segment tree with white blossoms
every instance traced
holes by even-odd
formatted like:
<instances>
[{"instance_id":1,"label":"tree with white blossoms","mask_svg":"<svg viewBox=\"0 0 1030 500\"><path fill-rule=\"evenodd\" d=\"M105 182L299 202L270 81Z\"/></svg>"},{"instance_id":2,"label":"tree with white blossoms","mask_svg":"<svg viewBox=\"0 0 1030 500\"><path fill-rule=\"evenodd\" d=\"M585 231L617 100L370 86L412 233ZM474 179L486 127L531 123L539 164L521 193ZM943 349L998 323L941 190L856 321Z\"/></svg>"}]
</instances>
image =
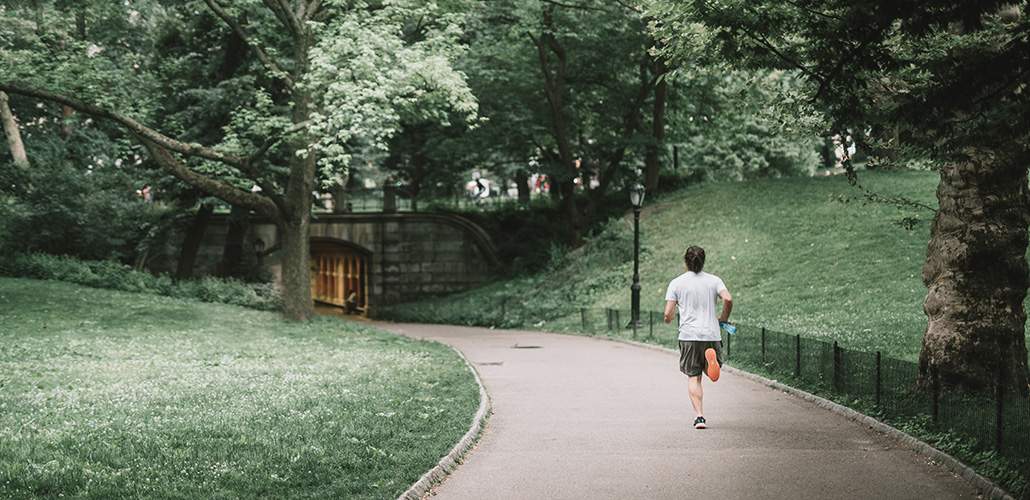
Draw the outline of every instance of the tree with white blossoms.
<instances>
[{"instance_id":1,"label":"tree with white blossoms","mask_svg":"<svg viewBox=\"0 0 1030 500\"><path fill-rule=\"evenodd\" d=\"M61 64L53 63L54 44L46 39L30 44L10 42L16 37L0 37L0 92L52 102L113 123L144 146L155 163L174 176L234 206L244 207L273 220L279 229L275 249L281 254L284 315L301 321L311 315L309 235L312 194L320 180L326 182L344 177L351 156L365 149L383 149L404 115L445 121L455 116L473 122L478 105L462 74L452 64L463 53L462 34L464 0L212 0L157 3L149 0L130 0L122 10L137 30L154 30L162 19L212 13L243 42L262 69L253 79L253 100L240 103L220 140L207 144L183 141L146 125L161 110L140 97L138 89L157 89L157 85L125 88L148 77L135 60L141 52L120 47L60 45L62 55L78 49L78 57L64 57ZM17 9L39 9L55 3L39 2L32 7L10 6L3 17L18 17ZM106 51L123 52L125 57L96 57Z\"/></svg>"}]
</instances>

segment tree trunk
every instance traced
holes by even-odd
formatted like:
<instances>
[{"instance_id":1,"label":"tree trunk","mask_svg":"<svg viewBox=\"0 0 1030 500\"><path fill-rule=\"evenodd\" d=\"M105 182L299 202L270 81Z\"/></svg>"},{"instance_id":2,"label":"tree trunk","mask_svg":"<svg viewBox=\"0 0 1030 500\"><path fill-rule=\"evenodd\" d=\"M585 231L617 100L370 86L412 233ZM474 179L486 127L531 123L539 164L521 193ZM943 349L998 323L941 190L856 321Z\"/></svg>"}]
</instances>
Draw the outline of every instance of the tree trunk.
<instances>
[{"instance_id":1,"label":"tree trunk","mask_svg":"<svg viewBox=\"0 0 1030 500\"><path fill-rule=\"evenodd\" d=\"M27 169L30 165L24 145L21 136L19 127L9 105L9 99L6 93L0 91L0 119L14 163L18 167Z\"/></svg>"},{"instance_id":2,"label":"tree trunk","mask_svg":"<svg viewBox=\"0 0 1030 500\"><path fill-rule=\"evenodd\" d=\"M554 4L544 7L543 18L544 31L539 38L531 37L537 49L540 68L544 79L544 91L549 107L551 122L551 130L558 152L556 160L558 164L557 173L551 178L551 195L559 198L571 232L571 239L575 244L580 241L581 224L575 197L575 187L574 180L579 174L575 166L575 157L572 146L572 134L565 104L567 77L567 51L555 35ZM553 73L550 67L550 54L554 54L556 63Z\"/></svg>"},{"instance_id":3,"label":"tree trunk","mask_svg":"<svg viewBox=\"0 0 1030 500\"><path fill-rule=\"evenodd\" d=\"M658 188L660 169L660 154L664 145L666 104L668 96L668 84L664 77L667 72L667 67L659 58L654 65L657 82L655 88L655 94L652 121L652 142L648 144L645 157L645 188L651 192L656 192Z\"/></svg>"},{"instance_id":4,"label":"tree trunk","mask_svg":"<svg viewBox=\"0 0 1030 500\"><path fill-rule=\"evenodd\" d=\"M531 191L529 185L529 176L527 171L521 169L515 172L514 180L516 184L518 192L518 202L523 205L527 205L530 203L531 195Z\"/></svg>"},{"instance_id":5,"label":"tree trunk","mask_svg":"<svg viewBox=\"0 0 1030 500\"><path fill-rule=\"evenodd\" d=\"M225 277L238 277L242 275L241 268L243 257L244 240L249 226L250 209L233 206L229 217L228 228L223 248L223 254L218 274Z\"/></svg>"},{"instance_id":6,"label":"tree trunk","mask_svg":"<svg viewBox=\"0 0 1030 500\"><path fill-rule=\"evenodd\" d=\"M283 311L286 318L301 321L309 319L313 314L313 301L311 290L310 222L316 163L316 154L310 147L312 141L307 132L295 133L291 141L290 170L286 191L284 222L280 226L280 236L282 243L282 264ZM294 106L292 120L294 124L307 122L311 114L311 95L302 87L295 87L293 93ZM297 40L295 80L300 82L308 67L307 40Z\"/></svg>"},{"instance_id":7,"label":"tree trunk","mask_svg":"<svg viewBox=\"0 0 1030 500\"><path fill-rule=\"evenodd\" d=\"M574 179L568 179L556 183L556 185L551 188L559 191L561 198L561 207L563 215L570 231L570 243L574 246L579 246L582 242L581 232L582 226L581 218L575 196L575 184Z\"/></svg>"},{"instance_id":8,"label":"tree trunk","mask_svg":"<svg viewBox=\"0 0 1030 500\"><path fill-rule=\"evenodd\" d=\"M210 203L202 203L199 208L198 211L184 237L177 264L176 275L176 279L187 279L193 277L196 259L207 227L214 209L214 205Z\"/></svg>"},{"instance_id":9,"label":"tree trunk","mask_svg":"<svg viewBox=\"0 0 1030 500\"><path fill-rule=\"evenodd\" d=\"M1024 161L983 149L967 148L962 159L942 166L937 194L940 207L933 224L922 277L929 291L923 307L929 319L920 356L920 372L925 382L935 371L943 385L973 390L984 390L992 387L1000 370L1004 370L1006 387L1027 389L1027 355L1024 336L1026 316L1023 305L1028 285L1028 265L1025 257L1028 243L1028 204L1027 167Z\"/></svg>"},{"instance_id":10,"label":"tree trunk","mask_svg":"<svg viewBox=\"0 0 1030 500\"><path fill-rule=\"evenodd\" d=\"M313 314L313 305L311 291L311 281L309 231L310 214L304 214L286 221L280 226L280 237L282 244L282 265L283 311L285 316L289 319L301 321L309 319Z\"/></svg>"},{"instance_id":11,"label":"tree trunk","mask_svg":"<svg viewBox=\"0 0 1030 500\"><path fill-rule=\"evenodd\" d=\"M76 30L79 42L85 42L87 38L87 25L85 5L80 4L75 14ZM70 138L73 132L72 120L75 114L75 110L67 105L62 105L62 115L61 136L65 139Z\"/></svg>"}]
</instances>

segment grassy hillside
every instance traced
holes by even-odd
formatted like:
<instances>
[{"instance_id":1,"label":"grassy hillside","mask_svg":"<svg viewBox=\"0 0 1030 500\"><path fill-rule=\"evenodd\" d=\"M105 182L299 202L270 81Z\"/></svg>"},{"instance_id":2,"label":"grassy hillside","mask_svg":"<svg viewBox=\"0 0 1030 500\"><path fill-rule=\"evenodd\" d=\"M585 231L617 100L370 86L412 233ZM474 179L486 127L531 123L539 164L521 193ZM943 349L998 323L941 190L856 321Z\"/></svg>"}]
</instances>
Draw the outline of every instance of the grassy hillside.
<instances>
[{"instance_id":1,"label":"grassy hillside","mask_svg":"<svg viewBox=\"0 0 1030 500\"><path fill-rule=\"evenodd\" d=\"M844 177L766 180L743 183L711 183L695 186L647 203L642 215L642 308L660 311L667 282L683 271L682 254L687 245L698 244L707 250L706 270L722 277L735 297L734 320L806 336L832 338L846 346L882 350L895 356L914 360L925 325L922 304L925 294L921 273L932 216L930 210L867 202L858 189L849 186ZM427 302L396 307L386 313L395 319L486 324L496 323L501 301L508 300L504 325L560 329L579 316L569 314L579 307L613 307L628 309L632 267L632 215L611 223L605 232L581 248L553 260L550 271ZM881 196L902 196L935 207L935 173L907 171L882 173L862 172L860 182Z\"/></svg>"},{"instance_id":2,"label":"grassy hillside","mask_svg":"<svg viewBox=\"0 0 1030 500\"><path fill-rule=\"evenodd\" d=\"M465 432L478 404L478 388L462 360L446 346L398 337L327 317L305 324L284 322L278 314L173 298L86 288L65 283L0 278L0 498L78 497L87 498L394 498L437 462Z\"/></svg>"}]
</instances>

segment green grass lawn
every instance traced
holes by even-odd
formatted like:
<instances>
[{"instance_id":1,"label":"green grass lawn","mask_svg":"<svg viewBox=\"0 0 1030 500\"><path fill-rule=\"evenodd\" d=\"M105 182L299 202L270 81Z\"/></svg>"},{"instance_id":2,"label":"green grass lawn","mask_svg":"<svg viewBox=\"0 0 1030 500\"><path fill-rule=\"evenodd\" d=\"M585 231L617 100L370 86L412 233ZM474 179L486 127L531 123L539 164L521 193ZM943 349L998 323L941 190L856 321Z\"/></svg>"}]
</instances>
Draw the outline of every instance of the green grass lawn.
<instances>
[{"instance_id":1,"label":"green grass lawn","mask_svg":"<svg viewBox=\"0 0 1030 500\"><path fill-rule=\"evenodd\" d=\"M920 279L933 212L864 201L864 197L842 177L764 180L744 183L706 183L648 202L642 214L642 309L662 310L667 282L683 271L682 254L687 245L698 244L707 250L706 270L722 277L735 297L734 320L794 334L839 340L845 347L882 350L889 355L911 360L916 358L926 320L921 308L926 290ZM564 317L558 310L572 311L579 307L610 307L628 309L632 267L632 215L611 223L606 231L581 248L552 263L552 271L508 281L434 301L397 307L388 312L391 317L413 320L489 324L497 321L501 301L509 298L504 326L560 329L578 322L578 314ZM859 179L868 188L883 196L902 195L935 208L936 173L905 171L884 173L862 172ZM906 218L918 219L909 230L901 222Z\"/></svg>"},{"instance_id":2,"label":"green grass lawn","mask_svg":"<svg viewBox=\"0 0 1030 500\"><path fill-rule=\"evenodd\" d=\"M113 498L394 498L436 463L466 431L478 404L478 386L460 358L446 346L402 338L327 317L306 324L286 323L273 313L148 295L91 289L63 283L0 278L0 498L56 497Z\"/></svg>"}]
</instances>

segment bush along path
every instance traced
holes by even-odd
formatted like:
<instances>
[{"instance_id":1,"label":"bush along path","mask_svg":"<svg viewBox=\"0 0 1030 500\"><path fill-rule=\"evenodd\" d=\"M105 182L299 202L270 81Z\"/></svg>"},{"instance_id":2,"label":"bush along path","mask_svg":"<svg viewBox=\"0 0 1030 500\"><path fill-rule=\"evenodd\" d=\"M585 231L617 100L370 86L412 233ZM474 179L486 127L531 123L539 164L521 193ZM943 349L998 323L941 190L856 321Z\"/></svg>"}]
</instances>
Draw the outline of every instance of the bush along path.
<instances>
[{"instance_id":1,"label":"bush along path","mask_svg":"<svg viewBox=\"0 0 1030 500\"><path fill-rule=\"evenodd\" d=\"M695 431L684 377L678 372L677 359L670 353L587 337L439 325L382 324L378 327L413 337L442 341L459 349L477 366L492 400L493 413L478 446L435 492L440 498L678 498L715 493L719 498L976 498L977 492L969 483L884 436L802 400L727 372L719 382L705 384L705 413L710 429Z\"/></svg>"}]
</instances>

